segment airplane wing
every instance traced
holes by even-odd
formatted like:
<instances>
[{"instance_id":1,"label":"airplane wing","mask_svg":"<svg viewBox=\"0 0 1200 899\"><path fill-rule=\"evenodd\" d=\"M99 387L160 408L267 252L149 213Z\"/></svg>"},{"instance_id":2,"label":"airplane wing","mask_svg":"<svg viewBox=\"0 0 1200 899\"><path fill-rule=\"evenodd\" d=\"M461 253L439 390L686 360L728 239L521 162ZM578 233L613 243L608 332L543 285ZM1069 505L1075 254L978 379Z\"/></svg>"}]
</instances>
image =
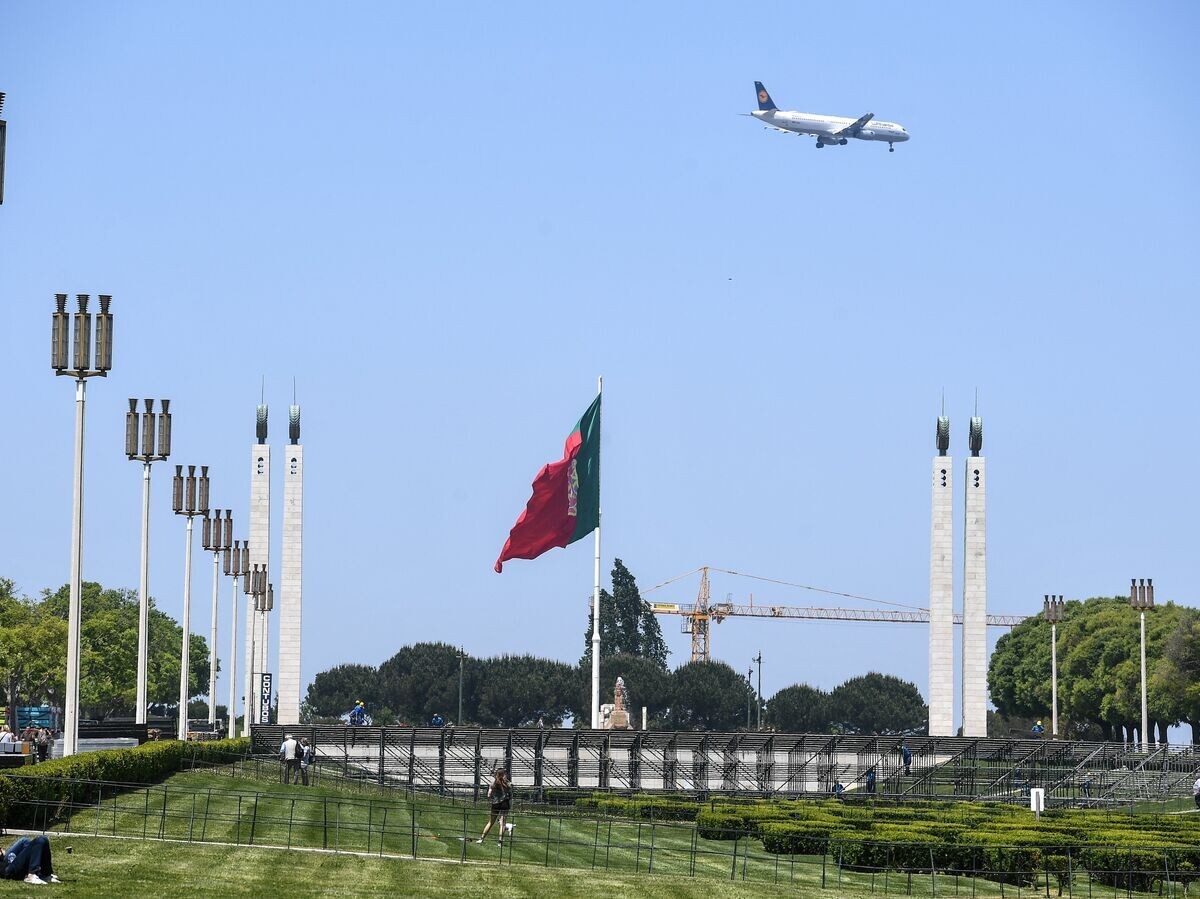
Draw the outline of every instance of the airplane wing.
<instances>
[{"instance_id":1,"label":"airplane wing","mask_svg":"<svg viewBox=\"0 0 1200 899\"><path fill-rule=\"evenodd\" d=\"M833 137L855 137L866 125L873 117L873 113L867 113L848 126L834 133Z\"/></svg>"}]
</instances>

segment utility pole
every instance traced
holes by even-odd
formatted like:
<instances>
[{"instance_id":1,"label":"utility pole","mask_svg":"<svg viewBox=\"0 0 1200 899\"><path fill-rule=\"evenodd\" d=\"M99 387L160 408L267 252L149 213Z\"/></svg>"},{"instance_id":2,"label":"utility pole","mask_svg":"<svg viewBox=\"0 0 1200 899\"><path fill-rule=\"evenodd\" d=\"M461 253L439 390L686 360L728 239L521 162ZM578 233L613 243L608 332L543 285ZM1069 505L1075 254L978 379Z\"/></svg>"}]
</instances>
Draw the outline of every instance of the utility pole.
<instances>
[{"instance_id":1,"label":"utility pole","mask_svg":"<svg viewBox=\"0 0 1200 899\"><path fill-rule=\"evenodd\" d=\"M171 449L171 416L168 399L161 400L161 411L157 415L157 429L153 398L144 400L145 412L138 415L136 398L130 398L126 421L126 454L131 461L135 460L143 462L143 478L141 536L141 569L139 585L139 619L135 723L146 724L147 711L149 595L148 591L151 464L155 461L164 461L169 457Z\"/></svg>"},{"instance_id":2,"label":"utility pole","mask_svg":"<svg viewBox=\"0 0 1200 899\"><path fill-rule=\"evenodd\" d=\"M459 667L458 692L458 716L455 723L460 727L463 723L463 695L464 665L465 653L464 649L461 645L458 653Z\"/></svg>"},{"instance_id":3,"label":"utility pole","mask_svg":"<svg viewBox=\"0 0 1200 899\"><path fill-rule=\"evenodd\" d=\"M756 656L751 660L757 664L756 708L757 706L756 721L756 729L762 731L762 704L761 681L761 668L762 662L761 649Z\"/></svg>"},{"instance_id":4,"label":"utility pole","mask_svg":"<svg viewBox=\"0 0 1200 899\"><path fill-rule=\"evenodd\" d=\"M1052 689L1052 738L1057 739L1059 734L1058 723L1057 659L1057 622L1063 620L1064 610L1064 601L1062 596L1044 595L1044 617L1052 624L1051 639Z\"/></svg>"},{"instance_id":5,"label":"utility pole","mask_svg":"<svg viewBox=\"0 0 1200 899\"><path fill-rule=\"evenodd\" d=\"M93 315L87 311L89 295L77 294L78 312L73 315L66 311L67 294L56 294L56 310L52 315L52 368L57 376L69 376L76 380L75 403L74 469L68 617L66 687L63 729L63 757L78 752L79 692L81 619L84 423L86 379L94 376L105 377L112 366L113 316L109 311L111 295L99 295L100 311L95 317L95 368L91 367L93 340ZM74 366L69 368L69 345L73 342Z\"/></svg>"},{"instance_id":6,"label":"utility pole","mask_svg":"<svg viewBox=\"0 0 1200 899\"><path fill-rule=\"evenodd\" d=\"M211 614L209 656L210 664L208 698L209 709L208 716L209 724L215 728L216 722L217 645L218 633L219 568L221 555L230 553L232 545L232 510L227 509L223 520L219 510L212 510L212 520L206 515L203 520L202 529L202 544L204 549L213 553L212 601Z\"/></svg>"},{"instance_id":7,"label":"utility pole","mask_svg":"<svg viewBox=\"0 0 1200 899\"><path fill-rule=\"evenodd\" d=\"M747 709L746 730L749 731L751 726L751 696L753 692L753 669L752 667L748 669L747 680L750 687L747 696Z\"/></svg>"},{"instance_id":8,"label":"utility pole","mask_svg":"<svg viewBox=\"0 0 1200 899\"><path fill-rule=\"evenodd\" d=\"M237 736L236 712L237 706L237 664L239 585L239 579L245 578L247 584L249 580L249 548L247 540L244 552L241 540L233 541L232 548L224 551L224 573L233 579L231 635L230 648L228 706L229 725L227 733L231 739Z\"/></svg>"},{"instance_id":9,"label":"utility pole","mask_svg":"<svg viewBox=\"0 0 1200 899\"><path fill-rule=\"evenodd\" d=\"M173 483L173 513L187 517L183 596L181 666L177 737L181 741L187 741L188 705L190 694L190 614L193 546L193 520L196 515L208 516L210 486L207 466L201 466L201 473L198 478L195 473L196 465L189 465L186 477L182 474L183 465L177 465Z\"/></svg>"},{"instance_id":10,"label":"utility pole","mask_svg":"<svg viewBox=\"0 0 1200 899\"><path fill-rule=\"evenodd\" d=\"M1140 611L1140 657L1141 693L1141 734L1143 751L1149 751L1146 660L1145 623L1145 610L1154 607L1154 591L1152 579L1131 579L1130 598L1131 606Z\"/></svg>"}]
</instances>

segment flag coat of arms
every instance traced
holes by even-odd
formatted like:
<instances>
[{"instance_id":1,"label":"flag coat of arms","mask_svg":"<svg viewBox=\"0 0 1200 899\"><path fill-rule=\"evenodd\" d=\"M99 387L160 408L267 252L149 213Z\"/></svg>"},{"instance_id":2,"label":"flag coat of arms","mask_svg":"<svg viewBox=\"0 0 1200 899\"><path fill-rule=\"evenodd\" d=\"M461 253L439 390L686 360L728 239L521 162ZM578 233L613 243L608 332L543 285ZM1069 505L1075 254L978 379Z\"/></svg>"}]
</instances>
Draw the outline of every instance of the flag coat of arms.
<instances>
[{"instance_id":1,"label":"flag coat of arms","mask_svg":"<svg viewBox=\"0 0 1200 899\"><path fill-rule=\"evenodd\" d=\"M600 490L600 441L601 397L599 394L566 438L563 459L545 465L534 479L532 496L513 527L494 567L500 573L504 562L511 559L533 559L554 547L564 547L588 535L599 526Z\"/></svg>"}]
</instances>

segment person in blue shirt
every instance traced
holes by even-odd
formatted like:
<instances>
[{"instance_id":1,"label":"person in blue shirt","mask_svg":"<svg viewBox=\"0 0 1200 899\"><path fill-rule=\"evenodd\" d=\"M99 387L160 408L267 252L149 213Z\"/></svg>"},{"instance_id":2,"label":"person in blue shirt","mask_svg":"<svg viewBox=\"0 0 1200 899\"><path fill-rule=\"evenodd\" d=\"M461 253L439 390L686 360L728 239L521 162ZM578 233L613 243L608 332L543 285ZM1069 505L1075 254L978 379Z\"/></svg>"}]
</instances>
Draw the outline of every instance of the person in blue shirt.
<instances>
[{"instance_id":1,"label":"person in blue shirt","mask_svg":"<svg viewBox=\"0 0 1200 899\"><path fill-rule=\"evenodd\" d=\"M365 724L366 718L366 713L363 701L359 699L349 714L349 721L352 726L361 726Z\"/></svg>"},{"instance_id":2,"label":"person in blue shirt","mask_svg":"<svg viewBox=\"0 0 1200 899\"><path fill-rule=\"evenodd\" d=\"M906 776L910 775L911 771L912 754L910 749L907 745L906 741L902 740L900 751L904 767L904 771Z\"/></svg>"},{"instance_id":3,"label":"person in blue shirt","mask_svg":"<svg viewBox=\"0 0 1200 899\"><path fill-rule=\"evenodd\" d=\"M36 885L61 882L53 871L50 845L47 837L43 835L31 838L21 837L5 850L0 862L0 877Z\"/></svg>"},{"instance_id":4,"label":"person in blue shirt","mask_svg":"<svg viewBox=\"0 0 1200 899\"><path fill-rule=\"evenodd\" d=\"M1039 735L1043 734L1045 730L1041 720L1037 720L1031 729L1032 733Z\"/></svg>"},{"instance_id":5,"label":"person in blue shirt","mask_svg":"<svg viewBox=\"0 0 1200 899\"><path fill-rule=\"evenodd\" d=\"M866 774L865 783L866 792L873 795L876 790L876 780L877 780L875 771L872 767Z\"/></svg>"},{"instance_id":6,"label":"person in blue shirt","mask_svg":"<svg viewBox=\"0 0 1200 899\"><path fill-rule=\"evenodd\" d=\"M838 779L833 786L833 793L836 798L840 799L844 799L845 787Z\"/></svg>"},{"instance_id":7,"label":"person in blue shirt","mask_svg":"<svg viewBox=\"0 0 1200 899\"><path fill-rule=\"evenodd\" d=\"M445 723L444 719L440 714L435 712L430 721L430 726L438 728L443 727Z\"/></svg>"}]
</instances>

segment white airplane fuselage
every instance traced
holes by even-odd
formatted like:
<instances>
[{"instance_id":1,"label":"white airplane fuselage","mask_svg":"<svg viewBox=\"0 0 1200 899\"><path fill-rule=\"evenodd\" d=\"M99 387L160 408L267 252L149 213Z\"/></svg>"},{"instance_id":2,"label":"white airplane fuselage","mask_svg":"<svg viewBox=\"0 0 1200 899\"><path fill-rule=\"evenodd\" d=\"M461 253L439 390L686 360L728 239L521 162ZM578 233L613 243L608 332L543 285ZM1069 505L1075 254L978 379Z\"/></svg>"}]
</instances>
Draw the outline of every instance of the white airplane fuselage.
<instances>
[{"instance_id":1,"label":"white airplane fuselage","mask_svg":"<svg viewBox=\"0 0 1200 899\"><path fill-rule=\"evenodd\" d=\"M821 115L802 112L772 109L752 111L751 115L770 127L798 134L808 134L817 137L819 143L836 144L849 138L862 140L895 143L907 141L910 135L900 124L872 119L858 132L834 136L855 123L855 118Z\"/></svg>"}]
</instances>

